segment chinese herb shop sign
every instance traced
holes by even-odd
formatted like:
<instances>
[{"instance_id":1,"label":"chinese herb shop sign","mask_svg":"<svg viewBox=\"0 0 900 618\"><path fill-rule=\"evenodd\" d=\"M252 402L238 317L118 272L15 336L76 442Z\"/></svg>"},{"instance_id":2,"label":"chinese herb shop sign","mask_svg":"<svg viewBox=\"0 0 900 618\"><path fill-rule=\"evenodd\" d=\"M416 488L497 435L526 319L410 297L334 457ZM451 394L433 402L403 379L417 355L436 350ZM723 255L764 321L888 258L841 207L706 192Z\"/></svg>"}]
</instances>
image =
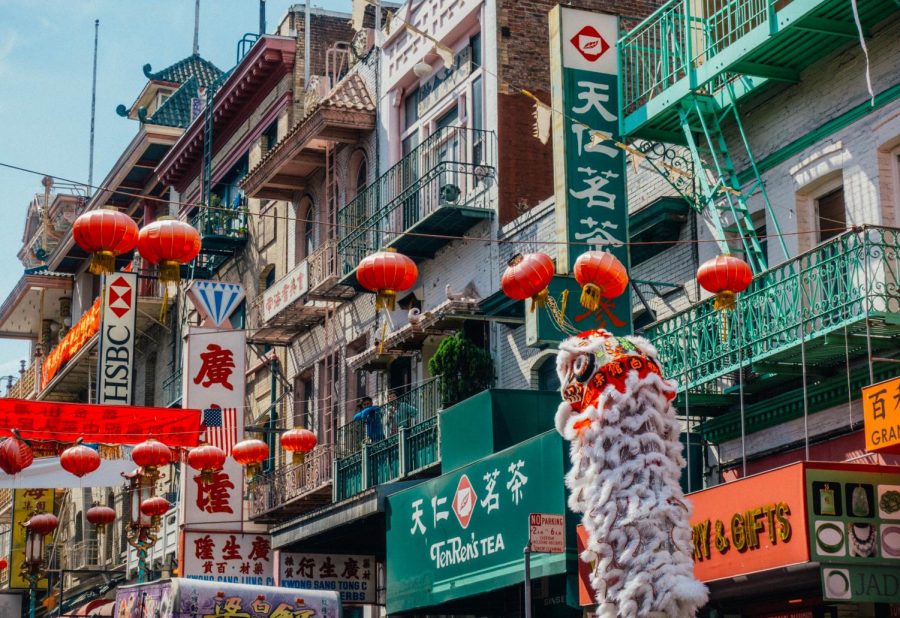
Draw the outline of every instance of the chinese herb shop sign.
<instances>
[{"instance_id":1,"label":"chinese herb shop sign","mask_svg":"<svg viewBox=\"0 0 900 618\"><path fill-rule=\"evenodd\" d=\"M279 583L281 587L303 590L327 590L339 592L342 602L356 604L376 604L376 562L374 556L347 555L341 554L319 554L280 552L279 563Z\"/></svg>"},{"instance_id":2,"label":"chinese herb shop sign","mask_svg":"<svg viewBox=\"0 0 900 618\"><path fill-rule=\"evenodd\" d=\"M562 274L570 272L578 255L590 250L611 251L627 268L629 257L626 243L629 239L626 194L626 154L615 144L619 138L617 56L618 19L614 16L556 6L549 14L551 69L551 95L553 108L564 112L552 114L554 161L554 186L557 240L566 243L558 246L557 270ZM594 319L600 326L616 334L628 334L631 330L631 310L630 291L626 290L625 294L600 306Z\"/></svg>"},{"instance_id":3,"label":"chinese herb shop sign","mask_svg":"<svg viewBox=\"0 0 900 618\"><path fill-rule=\"evenodd\" d=\"M560 437L554 430L444 475L388 497L387 570L388 614L441 603L521 583L524 569L523 550L528 541L529 515L536 512L565 513L565 488L563 482L565 451ZM532 573L534 578L566 572L566 554L538 554L532 557ZM574 526L567 538L574 539Z\"/></svg>"}]
</instances>

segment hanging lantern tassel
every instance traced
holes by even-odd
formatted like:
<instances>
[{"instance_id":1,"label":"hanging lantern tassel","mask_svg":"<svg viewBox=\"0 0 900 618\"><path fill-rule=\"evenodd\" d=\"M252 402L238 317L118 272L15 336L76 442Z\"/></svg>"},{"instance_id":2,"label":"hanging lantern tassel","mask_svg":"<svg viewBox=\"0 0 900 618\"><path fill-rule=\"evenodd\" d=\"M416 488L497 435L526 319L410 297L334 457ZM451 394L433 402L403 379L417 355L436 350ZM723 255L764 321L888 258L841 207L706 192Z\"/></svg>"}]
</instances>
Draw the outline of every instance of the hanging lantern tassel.
<instances>
[{"instance_id":1,"label":"hanging lantern tassel","mask_svg":"<svg viewBox=\"0 0 900 618\"><path fill-rule=\"evenodd\" d=\"M376 292L375 310L387 309L389 311L394 311L396 299L396 291L389 289L383 289Z\"/></svg>"},{"instance_id":2,"label":"hanging lantern tassel","mask_svg":"<svg viewBox=\"0 0 900 618\"><path fill-rule=\"evenodd\" d=\"M602 251L589 251L579 256L574 265L574 272L576 280L582 288L580 300L582 306L591 311L596 310L600 305L603 298L612 299L618 297L626 290L629 280L625 268L617 258L610 253Z\"/></svg>"},{"instance_id":3,"label":"hanging lantern tassel","mask_svg":"<svg viewBox=\"0 0 900 618\"><path fill-rule=\"evenodd\" d=\"M172 260L164 260L159 263L158 280L164 284L174 283L177 284L181 282L180 272L181 262Z\"/></svg>"},{"instance_id":4,"label":"hanging lantern tassel","mask_svg":"<svg viewBox=\"0 0 900 618\"><path fill-rule=\"evenodd\" d=\"M88 269L91 274L98 275L112 273L115 269L115 254L111 251L105 250L101 250L93 253Z\"/></svg>"},{"instance_id":5,"label":"hanging lantern tassel","mask_svg":"<svg viewBox=\"0 0 900 618\"><path fill-rule=\"evenodd\" d=\"M723 290L715 293L714 308L717 311L733 311L736 306L736 296L735 292L728 290Z\"/></svg>"}]
</instances>

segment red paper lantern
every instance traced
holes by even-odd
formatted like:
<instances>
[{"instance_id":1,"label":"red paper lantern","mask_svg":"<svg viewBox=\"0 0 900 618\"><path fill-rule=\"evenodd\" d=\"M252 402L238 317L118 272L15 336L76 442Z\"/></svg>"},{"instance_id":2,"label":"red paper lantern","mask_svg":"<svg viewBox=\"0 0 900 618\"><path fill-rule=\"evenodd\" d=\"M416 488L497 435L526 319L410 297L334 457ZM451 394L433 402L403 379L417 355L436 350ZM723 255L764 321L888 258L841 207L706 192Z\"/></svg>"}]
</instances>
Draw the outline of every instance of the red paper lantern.
<instances>
[{"instance_id":1,"label":"red paper lantern","mask_svg":"<svg viewBox=\"0 0 900 618\"><path fill-rule=\"evenodd\" d=\"M80 478L98 469L101 463L99 454L94 450L82 444L77 444L66 449L61 453L60 460L61 467L72 474Z\"/></svg>"},{"instance_id":2,"label":"red paper lantern","mask_svg":"<svg viewBox=\"0 0 900 618\"><path fill-rule=\"evenodd\" d=\"M165 465L171 462L172 458L170 448L155 439L151 438L135 446L132 450L132 460L139 466L144 468L145 472L152 476L156 474L158 467Z\"/></svg>"},{"instance_id":3,"label":"red paper lantern","mask_svg":"<svg viewBox=\"0 0 900 618\"><path fill-rule=\"evenodd\" d=\"M724 254L708 260L699 267L697 274L698 283L706 290L715 294L714 310L733 310L735 306L735 295L744 291L752 281L753 275L752 271L748 264L739 258L729 254Z\"/></svg>"},{"instance_id":4,"label":"red paper lantern","mask_svg":"<svg viewBox=\"0 0 900 618\"><path fill-rule=\"evenodd\" d=\"M574 274L577 281L582 287L581 305L590 310L595 310L600 304L602 298L612 299L618 297L626 290L629 279L625 268L621 262L611 253L600 251L589 251L579 256L574 265Z\"/></svg>"},{"instance_id":5,"label":"red paper lantern","mask_svg":"<svg viewBox=\"0 0 900 618\"><path fill-rule=\"evenodd\" d=\"M10 437L0 442L0 468L9 475L14 475L30 466L33 461L33 454L31 449L25 442L14 437Z\"/></svg>"},{"instance_id":6,"label":"red paper lantern","mask_svg":"<svg viewBox=\"0 0 900 618\"><path fill-rule=\"evenodd\" d=\"M535 310L535 306L543 306L548 296L547 289L555 272L553 260L544 253L539 252L527 254L517 254L509 260L508 267L501 278L501 287L504 294L515 300L532 299L531 311Z\"/></svg>"},{"instance_id":7,"label":"red paper lantern","mask_svg":"<svg viewBox=\"0 0 900 618\"><path fill-rule=\"evenodd\" d=\"M171 505L167 500L159 496L155 496L143 500L140 505L140 510L143 515L150 517L158 517L164 515L169 509Z\"/></svg>"},{"instance_id":8,"label":"red paper lantern","mask_svg":"<svg viewBox=\"0 0 900 618\"><path fill-rule=\"evenodd\" d=\"M126 253L134 249L137 242L138 228L130 216L111 207L105 207L84 213L75 220L72 230L75 242L85 251L92 254L89 271L94 274L107 274L114 271L116 256Z\"/></svg>"},{"instance_id":9,"label":"red paper lantern","mask_svg":"<svg viewBox=\"0 0 900 618\"><path fill-rule=\"evenodd\" d=\"M219 471L223 468L226 457L225 451L213 445L205 444L192 449L188 453L187 460L190 467L201 472L201 476L207 479L211 478L212 474Z\"/></svg>"},{"instance_id":10,"label":"red paper lantern","mask_svg":"<svg viewBox=\"0 0 900 618\"><path fill-rule=\"evenodd\" d=\"M396 294L412 287L418 276L418 270L412 259L391 249L387 249L368 256L361 261L356 270L356 276L359 283L366 289L376 293L376 309L386 308L392 312L395 307Z\"/></svg>"},{"instance_id":11,"label":"red paper lantern","mask_svg":"<svg viewBox=\"0 0 900 618\"><path fill-rule=\"evenodd\" d=\"M250 466L258 464L266 460L269 455L269 449L266 443L258 439L248 439L239 442L232 447L232 456L237 463L244 466Z\"/></svg>"},{"instance_id":12,"label":"red paper lantern","mask_svg":"<svg viewBox=\"0 0 900 618\"><path fill-rule=\"evenodd\" d=\"M176 283L180 281L180 266L193 260L198 254L201 248L201 239L197 230L187 223L170 217L161 217L140 230L137 241L137 248L142 257L152 264L159 264L159 281L166 283Z\"/></svg>"},{"instance_id":13,"label":"red paper lantern","mask_svg":"<svg viewBox=\"0 0 900 618\"><path fill-rule=\"evenodd\" d=\"M46 535L52 533L58 526L59 522L57 517L51 513L43 513L32 516L24 525L25 527L40 535Z\"/></svg>"},{"instance_id":14,"label":"red paper lantern","mask_svg":"<svg viewBox=\"0 0 900 618\"><path fill-rule=\"evenodd\" d=\"M281 435L281 444L285 451L296 453L307 453L313 450L317 443L317 439L314 433L308 429L296 428L287 431Z\"/></svg>"},{"instance_id":15,"label":"red paper lantern","mask_svg":"<svg viewBox=\"0 0 900 618\"><path fill-rule=\"evenodd\" d=\"M116 514L115 510L106 506L95 505L86 511L86 518L88 522L94 525L98 534L102 534L105 526L115 522Z\"/></svg>"}]
</instances>

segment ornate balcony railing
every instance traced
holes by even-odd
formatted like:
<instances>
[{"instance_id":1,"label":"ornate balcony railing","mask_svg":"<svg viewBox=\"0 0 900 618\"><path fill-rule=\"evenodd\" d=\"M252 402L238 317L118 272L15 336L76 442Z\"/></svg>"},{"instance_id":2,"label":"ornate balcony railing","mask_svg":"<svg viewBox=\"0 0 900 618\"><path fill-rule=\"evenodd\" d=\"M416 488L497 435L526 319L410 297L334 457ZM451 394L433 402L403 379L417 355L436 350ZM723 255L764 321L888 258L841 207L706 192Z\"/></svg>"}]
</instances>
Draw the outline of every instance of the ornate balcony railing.
<instances>
[{"instance_id":1,"label":"ornate balcony railing","mask_svg":"<svg viewBox=\"0 0 900 618\"><path fill-rule=\"evenodd\" d=\"M36 369L34 364L32 364L9 389L6 395L8 398L19 399L27 399L35 392L35 381Z\"/></svg>"},{"instance_id":2,"label":"ornate balcony railing","mask_svg":"<svg viewBox=\"0 0 900 618\"><path fill-rule=\"evenodd\" d=\"M375 403L380 409L375 420L353 420L338 428L336 434L336 459L345 458L359 451L364 444L373 444L397 434L401 427L410 428L436 416L441 402L440 394L441 378L437 376L422 383L404 394L397 396L392 392L380 393L376 398Z\"/></svg>"},{"instance_id":3,"label":"ornate balcony railing","mask_svg":"<svg viewBox=\"0 0 900 618\"><path fill-rule=\"evenodd\" d=\"M183 385L182 387L183 368L179 367L167 378L162 382L163 400L163 407L171 407L180 404L182 397Z\"/></svg>"},{"instance_id":4,"label":"ornate balcony railing","mask_svg":"<svg viewBox=\"0 0 900 618\"><path fill-rule=\"evenodd\" d=\"M246 240L248 233L248 214L246 204L246 199L241 199L232 208L221 205L210 208L201 208L191 220L191 225L197 229L202 238L211 237L227 238L237 240Z\"/></svg>"},{"instance_id":5,"label":"ornate balcony railing","mask_svg":"<svg viewBox=\"0 0 900 618\"><path fill-rule=\"evenodd\" d=\"M492 206L487 198L488 179L495 176L496 158L496 139L493 132L459 127L443 127L428 137L405 157L357 195L355 199L337 212L340 238L337 249L341 275L348 275L365 255L391 244L400 235L443 207L463 207L488 210Z\"/></svg>"},{"instance_id":6,"label":"ornate balcony railing","mask_svg":"<svg viewBox=\"0 0 900 618\"><path fill-rule=\"evenodd\" d=\"M251 518L260 516L293 500L309 494L331 483L332 479L333 447L329 445L319 445L304 457L303 462L278 468L274 472L261 475L249 485L250 514Z\"/></svg>"},{"instance_id":7,"label":"ornate balcony railing","mask_svg":"<svg viewBox=\"0 0 900 618\"><path fill-rule=\"evenodd\" d=\"M100 550L100 540L95 538L66 545L65 549L61 553L63 567L67 570L73 570L94 568L102 566Z\"/></svg>"},{"instance_id":8,"label":"ornate balcony railing","mask_svg":"<svg viewBox=\"0 0 900 618\"><path fill-rule=\"evenodd\" d=\"M381 406L381 413L375 422L352 421L337 430L337 447L340 454L336 455L334 495L337 500L346 499L371 487L416 474L434 465L440 460L438 433L437 412L440 407L440 377L431 379L400 397L385 399Z\"/></svg>"},{"instance_id":9,"label":"ornate balcony railing","mask_svg":"<svg viewBox=\"0 0 900 618\"><path fill-rule=\"evenodd\" d=\"M745 366L784 354L799 355L801 340L808 344L831 332L858 327L868 318L877 320L882 337L895 336L900 310L900 229L866 226L845 233L797 257L758 275L745 292L739 295L735 312L716 312L711 298L669 318L650 325L643 333L657 347L665 376L678 381L681 389L700 386ZM837 352L842 359L846 349L842 344Z\"/></svg>"}]
</instances>

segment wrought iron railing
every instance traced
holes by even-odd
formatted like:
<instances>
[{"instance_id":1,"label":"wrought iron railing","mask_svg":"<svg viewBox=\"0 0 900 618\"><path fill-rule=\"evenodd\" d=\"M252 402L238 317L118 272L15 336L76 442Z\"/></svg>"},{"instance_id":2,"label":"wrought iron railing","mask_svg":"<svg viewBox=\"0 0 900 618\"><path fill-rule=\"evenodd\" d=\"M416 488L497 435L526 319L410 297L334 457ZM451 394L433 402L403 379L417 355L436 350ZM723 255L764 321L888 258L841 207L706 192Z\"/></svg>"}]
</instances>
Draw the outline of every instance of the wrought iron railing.
<instances>
[{"instance_id":1,"label":"wrought iron railing","mask_svg":"<svg viewBox=\"0 0 900 618\"><path fill-rule=\"evenodd\" d=\"M182 392L183 388L182 384L183 372L183 368L178 367L172 374L163 381L162 388L163 403L164 407L170 407L180 403L182 398Z\"/></svg>"},{"instance_id":2,"label":"wrought iron railing","mask_svg":"<svg viewBox=\"0 0 900 618\"><path fill-rule=\"evenodd\" d=\"M663 91L686 77L694 78L693 72L701 65L710 61L753 29L776 17L776 7L779 11L793 0L724 0L670 0L619 40L622 107L629 114ZM694 89L704 84L692 83L689 88ZM722 84L707 89L712 92Z\"/></svg>"},{"instance_id":3,"label":"wrought iron railing","mask_svg":"<svg viewBox=\"0 0 900 618\"><path fill-rule=\"evenodd\" d=\"M73 543L67 543L61 554L63 565L66 570L73 570L98 567L102 565L99 539L94 538Z\"/></svg>"},{"instance_id":4,"label":"wrought iron railing","mask_svg":"<svg viewBox=\"0 0 900 618\"><path fill-rule=\"evenodd\" d=\"M444 127L434 132L405 157L357 195L355 199L338 211L338 229L340 237L337 250L342 275L349 274L366 255L383 247L441 207L452 206L488 209L491 205L486 196L489 180L495 176L496 158L496 138L494 132L460 127Z\"/></svg>"},{"instance_id":5,"label":"wrought iron railing","mask_svg":"<svg viewBox=\"0 0 900 618\"><path fill-rule=\"evenodd\" d=\"M231 206L219 205L209 208L201 207L191 220L191 225L195 227L202 237L212 236L237 239L245 239L248 234L248 214L246 202L246 198L242 198Z\"/></svg>"},{"instance_id":6,"label":"wrought iron railing","mask_svg":"<svg viewBox=\"0 0 900 618\"><path fill-rule=\"evenodd\" d=\"M739 296L735 312L715 312L712 298L650 326L643 333L657 348L665 375L679 382L679 388L700 386L742 367L790 349L798 349L802 338L806 341L843 328L870 317L892 315L890 322L900 314L900 229L883 227L866 226L845 233L755 277L748 289Z\"/></svg>"},{"instance_id":7,"label":"wrought iron railing","mask_svg":"<svg viewBox=\"0 0 900 618\"><path fill-rule=\"evenodd\" d=\"M375 403L379 408L372 419L364 420L353 420L338 428L336 434L336 456L339 460L361 450L363 444L374 444L397 434L401 428L410 428L436 416L441 403L440 391L442 379L438 376L429 379L405 393L398 395L393 391L379 394L375 399Z\"/></svg>"},{"instance_id":8,"label":"wrought iron railing","mask_svg":"<svg viewBox=\"0 0 900 618\"><path fill-rule=\"evenodd\" d=\"M303 457L303 462L280 467L273 472L258 476L248 487L251 517L257 517L282 505L331 483L332 479L333 447L329 445L319 445Z\"/></svg>"}]
</instances>

